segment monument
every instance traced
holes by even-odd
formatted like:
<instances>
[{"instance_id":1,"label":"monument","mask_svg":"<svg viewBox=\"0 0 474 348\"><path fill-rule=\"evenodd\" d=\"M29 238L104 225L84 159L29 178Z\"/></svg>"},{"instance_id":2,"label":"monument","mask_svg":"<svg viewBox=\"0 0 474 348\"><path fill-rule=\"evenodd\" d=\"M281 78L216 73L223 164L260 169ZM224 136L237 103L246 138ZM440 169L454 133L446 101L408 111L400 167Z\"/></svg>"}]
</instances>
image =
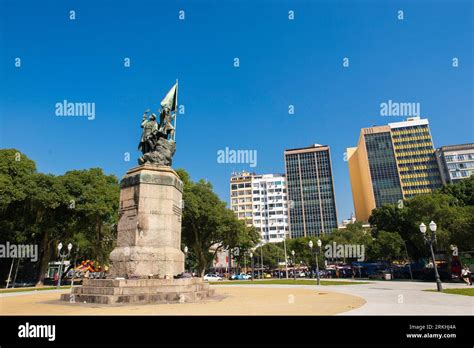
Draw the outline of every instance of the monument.
<instances>
[{"instance_id":1,"label":"monument","mask_svg":"<svg viewBox=\"0 0 474 348\"><path fill-rule=\"evenodd\" d=\"M110 255L111 266L107 279L84 279L82 287L73 287L71 294L61 294L61 299L66 301L108 304L135 303L178 302L196 301L213 295L214 291L209 288L209 284L200 278L187 277L175 278L184 272L184 255L181 249L181 219L183 203L182 198L183 184L176 172L171 168L173 156L176 150L175 136L177 111L178 83L176 83L161 102L160 121L158 122L154 113L148 116L149 110L144 113L141 125L143 129L138 149L142 152L137 167L131 168L121 180L120 205L117 240L117 245Z\"/></svg>"}]
</instances>

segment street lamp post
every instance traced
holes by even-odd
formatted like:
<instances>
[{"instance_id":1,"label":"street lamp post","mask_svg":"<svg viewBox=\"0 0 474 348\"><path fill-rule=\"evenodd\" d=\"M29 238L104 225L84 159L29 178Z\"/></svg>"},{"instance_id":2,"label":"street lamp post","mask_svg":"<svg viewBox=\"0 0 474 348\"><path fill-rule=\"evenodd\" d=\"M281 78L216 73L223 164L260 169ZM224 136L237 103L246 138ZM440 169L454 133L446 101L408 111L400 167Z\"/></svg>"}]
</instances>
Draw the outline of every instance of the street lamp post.
<instances>
[{"instance_id":1,"label":"street lamp post","mask_svg":"<svg viewBox=\"0 0 474 348\"><path fill-rule=\"evenodd\" d=\"M320 274L319 267L318 254L316 257L317 274L317 284L320 285ZM322 243L320 239L318 239L317 244L319 250L319 254L321 254L321 249Z\"/></svg>"},{"instance_id":2,"label":"street lamp post","mask_svg":"<svg viewBox=\"0 0 474 348\"><path fill-rule=\"evenodd\" d=\"M186 273L187 271L186 266L186 262L188 250L188 248L186 245L184 248L184 272Z\"/></svg>"},{"instance_id":3,"label":"street lamp post","mask_svg":"<svg viewBox=\"0 0 474 348\"><path fill-rule=\"evenodd\" d=\"M431 221L429 225L430 229L433 232L429 234L426 234L427 230L426 225L422 222L419 227L420 231L423 235L426 243L429 244L434 268L437 287L437 291L441 292L443 291L442 286L436 264L433 248L433 243L436 243L436 231L437 227L435 222Z\"/></svg>"},{"instance_id":4,"label":"street lamp post","mask_svg":"<svg viewBox=\"0 0 474 348\"><path fill-rule=\"evenodd\" d=\"M320 285L321 285L321 278L319 275L319 264L318 255L318 251L316 251L316 272L317 284ZM317 239L319 240L316 242L318 245L319 253L321 253L321 245L323 244L321 241L321 239ZM309 247L311 248L311 252L313 252L313 242L311 239L309 242Z\"/></svg>"},{"instance_id":5,"label":"street lamp post","mask_svg":"<svg viewBox=\"0 0 474 348\"><path fill-rule=\"evenodd\" d=\"M77 256L79 250L79 246L78 248L77 246L74 259L73 270L73 272L71 282L71 289L74 285L75 269L76 268ZM105 274L105 269L104 272Z\"/></svg>"},{"instance_id":6,"label":"street lamp post","mask_svg":"<svg viewBox=\"0 0 474 348\"><path fill-rule=\"evenodd\" d=\"M278 257L278 261L277 259L278 263L278 277L280 280L281 276L281 270L280 265L281 267L279 255Z\"/></svg>"},{"instance_id":7,"label":"street lamp post","mask_svg":"<svg viewBox=\"0 0 474 348\"><path fill-rule=\"evenodd\" d=\"M286 234L284 240L283 238L284 248L285 265L286 279L288 279L288 260L287 256L286 241Z\"/></svg>"},{"instance_id":8,"label":"street lamp post","mask_svg":"<svg viewBox=\"0 0 474 348\"><path fill-rule=\"evenodd\" d=\"M251 279L253 282L254 278L254 263L253 254L251 251L249 255L251 259L251 270L252 268Z\"/></svg>"},{"instance_id":9,"label":"street lamp post","mask_svg":"<svg viewBox=\"0 0 474 348\"><path fill-rule=\"evenodd\" d=\"M316 258L315 256L316 262L316 266L317 282L318 287L320 284L320 277L319 266L318 255L318 251L315 252ZM319 250L320 251L322 243L320 239L318 239L317 243ZM311 253L313 250L313 243L310 239L309 244L310 249L311 247Z\"/></svg>"},{"instance_id":10,"label":"street lamp post","mask_svg":"<svg viewBox=\"0 0 474 348\"><path fill-rule=\"evenodd\" d=\"M58 255L61 259L61 260L58 273L58 282L57 287L60 288L61 284L61 279L63 264L65 258L70 256L70 253L72 248L72 244L70 242L67 247L68 251L67 253L61 253L61 250L63 246L64 245L60 242L57 247L58 249Z\"/></svg>"},{"instance_id":11,"label":"street lamp post","mask_svg":"<svg viewBox=\"0 0 474 348\"><path fill-rule=\"evenodd\" d=\"M249 272L248 271L246 264L246 254L244 251L243 255L244 259L244 265L245 273Z\"/></svg>"},{"instance_id":12,"label":"street lamp post","mask_svg":"<svg viewBox=\"0 0 474 348\"><path fill-rule=\"evenodd\" d=\"M296 282L296 272L295 267L296 263L295 258L295 252L296 251L292 250L291 253L293 257L293 267L294 279Z\"/></svg>"},{"instance_id":13,"label":"street lamp post","mask_svg":"<svg viewBox=\"0 0 474 348\"><path fill-rule=\"evenodd\" d=\"M8 288L9 284L11 280L11 276L14 264L15 259L13 258L12 257L12 261L9 274L7 280L6 288Z\"/></svg>"}]
</instances>

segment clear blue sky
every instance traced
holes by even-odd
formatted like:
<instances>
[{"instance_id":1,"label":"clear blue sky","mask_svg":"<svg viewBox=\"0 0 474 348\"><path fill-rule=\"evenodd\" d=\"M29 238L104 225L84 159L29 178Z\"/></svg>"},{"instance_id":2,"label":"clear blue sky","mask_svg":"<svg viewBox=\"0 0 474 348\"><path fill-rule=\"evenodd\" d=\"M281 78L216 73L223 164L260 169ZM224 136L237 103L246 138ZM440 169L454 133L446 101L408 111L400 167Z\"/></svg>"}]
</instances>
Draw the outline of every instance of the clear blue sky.
<instances>
[{"instance_id":1,"label":"clear blue sky","mask_svg":"<svg viewBox=\"0 0 474 348\"><path fill-rule=\"evenodd\" d=\"M229 176L233 170L250 169L259 173L284 172L283 151L287 148L302 147L317 143L331 146L339 220L348 217L353 209L347 164L344 160L345 148L356 145L361 128L402 120L402 117L381 117L379 104L388 100L421 103L421 115L429 119L435 146L473 142L473 1L224 1L51 1L0 0L0 111L1 119L0 148L18 148L35 160L40 171L60 174L72 169L99 167L120 177L136 162L142 112L148 108L157 109L162 98L178 77L180 84L179 104L185 104L186 114L178 118L177 145L174 167L183 167L196 179L205 178L211 181L222 199L229 200ZM66 99L72 102L96 102L96 118L92 121L82 118L63 118L55 116L55 104ZM253 169L245 165L217 163L217 151L225 148L258 150L258 165ZM451 68L452 57L459 57L459 69ZM185 10L186 21L177 20L179 9ZM350 57L350 68L342 68L343 57ZM131 68L123 68L124 57L131 58ZM76 21L69 21L69 10L76 10ZM288 10L295 10L295 21L288 21ZM240 68L233 68L234 57L240 57ZM132 153L131 162L124 162L124 152ZM399 9L404 11L404 21L396 20ZM289 104L295 105L295 115L288 115ZM21 69L14 66L16 56L21 58Z\"/></svg>"}]
</instances>

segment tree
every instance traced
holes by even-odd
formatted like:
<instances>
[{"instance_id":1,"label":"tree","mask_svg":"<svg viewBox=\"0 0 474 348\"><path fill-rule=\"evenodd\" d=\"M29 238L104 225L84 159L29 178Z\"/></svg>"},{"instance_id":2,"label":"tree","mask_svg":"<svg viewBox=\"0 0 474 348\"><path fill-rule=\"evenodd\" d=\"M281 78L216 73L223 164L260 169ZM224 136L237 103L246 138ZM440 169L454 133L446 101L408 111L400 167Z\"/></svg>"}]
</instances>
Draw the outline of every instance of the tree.
<instances>
[{"instance_id":1,"label":"tree","mask_svg":"<svg viewBox=\"0 0 474 348\"><path fill-rule=\"evenodd\" d=\"M35 162L19 151L15 149L5 149L0 151L0 210L6 209L11 203L24 200L27 194L28 179L37 172Z\"/></svg>"},{"instance_id":2,"label":"tree","mask_svg":"<svg viewBox=\"0 0 474 348\"><path fill-rule=\"evenodd\" d=\"M68 194L68 206L71 212L75 215L73 223L71 227L77 231L72 237L76 244L91 258L98 261L101 266L107 263L109 255L115 245L115 239L116 241L120 190L117 177L113 175L105 176L101 168L93 168L86 170L75 170L67 172L60 178Z\"/></svg>"},{"instance_id":3,"label":"tree","mask_svg":"<svg viewBox=\"0 0 474 348\"><path fill-rule=\"evenodd\" d=\"M278 268L278 262L284 262L285 258L284 257L284 250L277 244L271 243L267 243L262 246L257 247L253 252L254 256L256 260L256 264L261 264L261 256L263 256L263 266L271 268Z\"/></svg>"},{"instance_id":4,"label":"tree","mask_svg":"<svg viewBox=\"0 0 474 348\"><path fill-rule=\"evenodd\" d=\"M37 270L37 286L43 285L44 277L50 258L54 255L55 249L54 247L58 240L67 235L68 228L67 227L70 223L70 214L67 210L67 194L59 179L52 175L37 173L33 178L33 184L27 198L23 203L28 208L32 218L29 227L30 231L26 230L23 233L30 233L34 240L39 243L39 264Z\"/></svg>"},{"instance_id":5,"label":"tree","mask_svg":"<svg viewBox=\"0 0 474 348\"><path fill-rule=\"evenodd\" d=\"M240 233L239 232L236 236L232 236L231 242L226 243L228 248L234 250L233 257L236 262L238 266L242 266L246 260L248 260L249 255L254 246L259 243L261 238L260 234L254 226L247 226L244 224L245 229L239 229Z\"/></svg>"},{"instance_id":6,"label":"tree","mask_svg":"<svg viewBox=\"0 0 474 348\"><path fill-rule=\"evenodd\" d=\"M226 203L220 200L217 195L213 192L211 184L201 179L197 182L192 182L188 174L182 169L178 169L177 172L184 184L183 196L184 204L184 208L182 222L182 239L184 244L192 248L193 254L196 260L198 273L202 276L216 255L218 251L243 246L246 248L250 247L258 237L256 233L255 229L246 227L244 222L237 219L232 211L226 208Z\"/></svg>"},{"instance_id":7,"label":"tree","mask_svg":"<svg viewBox=\"0 0 474 348\"><path fill-rule=\"evenodd\" d=\"M68 220L64 209L67 196L64 189L55 176L37 173L35 163L25 155L15 149L0 150L0 182L9 186L1 189L0 194L0 225L2 232L0 239L4 242L39 245L39 258L36 269L38 285L42 284L45 270L51 255L51 247L54 237L62 233Z\"/></svg>"},{"instance_id":8,"label":"tree","mask_svg":"<svg viewBox=\"0 0 474 348\"><path fill-rule=\"evenodd\" d=\"M416 224L416 219L411 211L411 207L414 204L407 200L401 208L397 204L385 205L379 208L374 209L369 219L369 223L374 226L376 231L386 231L398 233L406 243L407 251L412 258L417 259L426 255L426 251L423 245L422 237L420 233Z\"/></svg>"},{"instance_id":9,"label":"tree","mask_svg":"<svg viewBox=\"0 0 474 348\"><path fill-rule=\"evenodd\" d=\"M402 259L404 255L404 242L400 235L396 232L391 232L379 231L375 239L372 244L370 258L374 260L381 260L389 262Z\"/></svg>"},{"instance_id":10,"label":"tree","mask_svg":"<svg viewBox=\"0 0 474 348\"><path fill-rule=\"evenodd\" d=\"M444 194L450 195L450 196L454 197L458 205L462 205L467 206L467 205L474 206L474 174L468 178L452 183L443 186L438 192Z\"/></svg>"},{"instance_id":11,"label":"tree","mask_svg":"<svg viewBox=\"0 0 474 348\"><path fill-rule=\"evenodd\" d=\"M60 240L65 243L75 240L75 245L80 244L86 257L100 260L105 263L116 234L115 225L118 213L119 188L116 176L105 176L100 168L69 172L62 176L37 173L35 163L16 149L0 150L0 182L9 186L0 188L0 227L2 231L0 240L20 244L39 244L39 259L36 268L37 285L42 285L47 267L51 258L56 257L56 246Z\"/></svg>"},{"instance_id":12,"label":"tree","mask_svg":"<svg viewBox=\"0 0 474 348\"><path fill-rule=\"evenodd\" d=\"M32 178L36 171L36 166L34 162L25 155L15 149L5 149L0 151L0 232L0 240L5 241L9 241L18 240L22 238L20 231L24 230L24 226L27 221L25 214L26 207L22 207L21 204L28 196L28 187L32 185Z\"/></svg>"}]
</instances>

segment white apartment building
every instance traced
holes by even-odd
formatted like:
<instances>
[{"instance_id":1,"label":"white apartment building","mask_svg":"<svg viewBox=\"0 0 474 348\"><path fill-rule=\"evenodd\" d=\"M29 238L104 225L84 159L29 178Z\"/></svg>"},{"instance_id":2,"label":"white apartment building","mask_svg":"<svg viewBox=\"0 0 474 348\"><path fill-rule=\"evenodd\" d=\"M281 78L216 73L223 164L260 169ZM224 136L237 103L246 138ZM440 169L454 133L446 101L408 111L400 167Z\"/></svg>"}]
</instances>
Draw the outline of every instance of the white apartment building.
<instances>
[{"instance_id":1,"label":"white apartment building","mask_svg":"<svg viewBox=\"0 0 474 348\"><path fill-rule=\"evenodd\" d=\"M244 172L232 174L230 182L231 202L231 208L235 213L238 218L246 221L247 225L252 225L261 233L263 242L281 242L286 236L288 232L288 210L286 180L284 175L280 174L259 174Z\"/></svg>"},{"instance_id":2,"label":"white apartment building","mask_svg":"<svg viewBox=\"0 0 474 348\"><path fill-rule=\"evenodd\" d=\"M443 146L436 150L438 163L442 176L443 184L452 183L469 177L474 174L474 142L469 144L454 145L448 146Z\"/></svg>"}]
</instances>

